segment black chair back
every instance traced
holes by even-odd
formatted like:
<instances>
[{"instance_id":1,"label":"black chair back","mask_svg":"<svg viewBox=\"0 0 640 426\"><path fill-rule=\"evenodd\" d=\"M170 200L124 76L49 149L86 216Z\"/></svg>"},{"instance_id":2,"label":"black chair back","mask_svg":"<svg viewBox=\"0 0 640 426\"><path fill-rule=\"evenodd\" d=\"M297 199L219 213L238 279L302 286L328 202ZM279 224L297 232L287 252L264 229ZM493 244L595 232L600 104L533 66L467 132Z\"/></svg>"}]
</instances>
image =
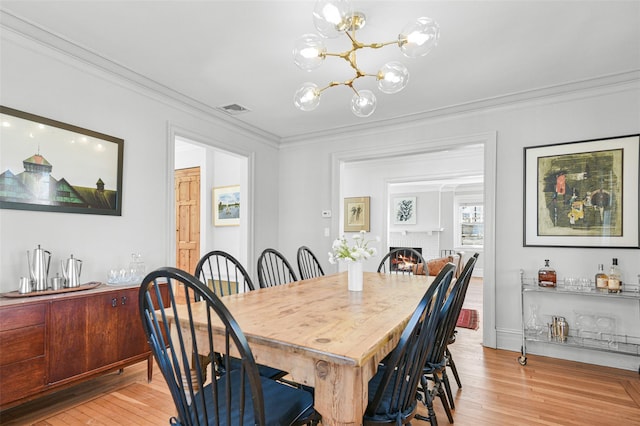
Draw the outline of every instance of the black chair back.
<instances>
[{"instance_id":1,"label":"black chair back","mask_svg":"<svg viewBox=\"0 0 640 426\"><path fill-rule=\"evenodd\" d=\"M300 278L304 280L305 279L313 278L324 275L323 270L318 260L312 251L306 246L301 246L297 252L297 262L300 275Z\"/></svg>"},{"instance_id":2,"label":"black chair back","mask_svg":"<svg viewBox=\"0 0 640 426\"><path fill-rule=\"evenodd\" d=\"M223 251L215 250L209 252L200 259L195 270L195 277L208 286L219 297L235 293L251 291L255 289L254 285L248 273L239 261L230 254Z\"/></svg>"},{"instance_id":3,"label":"black chair back","mask_svg":"<svg viewBox=\"0 0 640 426\"><path fill-rule=\"evenodd\" d=\"M417 389L421 380L423 367L434 344L437 328L438 316L455 271L455 266L449 263L441 272L427 290L407 324L396 347L386 359L385 364L380 366L378 371L369 384L369 401L363 421L364 425L381 424L406 424L414 417L417 406Z\"/></svg>"},{"instance_id":4,"label":"black chair back","mask_svg":"<svg viewBox=\"0 0 640 426\"><path fill-rule=\"evenodd\" d=\"M415 266L419 264L426 264L421 254L413 248L395 248L386 254L381 261L376 272L383 273L408 274L409 275L414 273Z\"/></svg>"},{"instance_id":5,"label":"black chair back","mask_svg":"<svg viewBox=\"0 0 640 426\"><path fill-rule=\"evenodd\" d=\"M260 287L263 288L284 284L298 280L294 270L285 257L275 249L268 248L263 251L258 259L257 266L258 279Z\"/></svg>"},{"instance_id":6,"label":"black chair back","mask_svg":"<svg viewBox=\"0 0 640 426\"><path fill-rule=\"evenodd\" d=\"M439 315L439 320L440 324L433 350L426 362L436 365L443 363L444 359L444 353L449 342L450 337L454 332L458 317L460 313L465 294L471 277L472 271L478 256L472 256L467 263L460 276L456 281Z\"/></svg>"},{"instance_id":7,"label":"black chair back","mask_svg":"<svg viewBox=\"0 0 640 426\"><path fill-rule=\"evenodd\" d=\"M143 326L153 353L167 383L177 410L177 418L170 419L172 424L191 425L241 425L294 424L306 416L313 415L313 396L309 393L260 376L254 357L245 336L237 323L220 299L206 286L189 273L173 268L162 268L148 274L144 279L139 292L139 308ZM197 332L194 323L195 315L207 321L205 337ZM174 290L179 284L187 295L185 304L176 304ZM223 333L214 335L212 324L222 325ZM163 297L161 286L168 287L168 296ZM231 368L231 359L236 359L238 364L236 369ZM167 319L170 312L179 328ZM225 362L223 369L215 368L217 362Z\"/></svg>"}]
</instances>

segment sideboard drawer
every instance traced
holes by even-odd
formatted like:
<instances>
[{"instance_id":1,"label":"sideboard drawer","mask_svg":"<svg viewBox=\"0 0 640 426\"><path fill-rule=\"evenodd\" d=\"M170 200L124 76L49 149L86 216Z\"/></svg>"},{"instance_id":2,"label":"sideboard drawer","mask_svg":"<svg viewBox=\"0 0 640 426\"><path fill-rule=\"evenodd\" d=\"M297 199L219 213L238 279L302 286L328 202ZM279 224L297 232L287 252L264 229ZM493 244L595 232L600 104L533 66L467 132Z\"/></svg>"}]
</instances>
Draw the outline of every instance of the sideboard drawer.
<instances>
[{"instance_id":1,"label":"sideboard drawer","mask_svg":"<svg viewBox=\"0 0 640 426\"><path fill-rule=\"evenodd\" d=\"M3 383L0 387L0 406L30 395L45 387L45 356L34 358L2 366L0 366L0 383Z\"/></svg>"},{"instance_id":2,"label":"sideboard drawer","mask_svg":"<svg viewBox=\"0 0 640 426\"><path fill-rule=\"evenodd\" d=\"M0 331L0 366L2 366L19 361L37 357L44 356L45 346L45 327L44 324L4 331Z\"/></svg>"},{"instance_id":3,"label":"sideboard drawer","mask_svg":"<svg viewBox=\"0 0 640 426\"><path fill-rule=\"evenodd\" d=\"M3 331L26 327L40 324L44 324L45 320L46 305L42 303L40 304L36 304L6 308L2 310L2 315L0 315L0 331Z\"/></svg>"}]
</instances>

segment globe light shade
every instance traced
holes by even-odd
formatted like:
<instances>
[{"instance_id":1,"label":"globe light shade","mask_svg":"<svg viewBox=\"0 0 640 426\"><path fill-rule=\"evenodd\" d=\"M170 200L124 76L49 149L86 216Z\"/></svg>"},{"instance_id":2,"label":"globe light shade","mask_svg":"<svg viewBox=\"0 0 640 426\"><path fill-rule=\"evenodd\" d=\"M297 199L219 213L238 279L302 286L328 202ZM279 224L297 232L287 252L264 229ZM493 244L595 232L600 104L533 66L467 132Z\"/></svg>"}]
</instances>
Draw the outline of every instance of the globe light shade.
<instances>
[{"instance_id":1,"label":"globe light shade","mask_svg":"<svg viewBox=\"0 0 640 426\"><path fill-rule=\"evenodd\" d=\"M439 37L439 25L433 20L427 17L420 17L415 22L405 27L398 37L399 45L401 51L406 57L415 58L427 55L437 44Z\"/></svg>"},{"instance_id":2,"label":"globe light shade","mask_svg":"<svg viewBox=\"0 0 640 426\"><path fill-rule=\"evenodd\" d=\"M300 86L298 90L295 92L294 99L294 103L296 107L303 111L311 111L315 109L319 105L320 99L320 92L317 85L313 83L307 82Z\"/></svg>"},{"instance_id":3,"label":"globe light shade","mask_svg":"<svg viewBox=\"0 0 640 426\"><path fill-rule=\"evenodd\" d=\"M378 87L381 92L389 94L397 93L405 88L408 82L409 76L409 71L401 62L389 62L382 67L378 73L377 77L378 79Z\"/></svg>"},{"instance_id":4,"label":"globe light shade","mask_svg":"<svg viewBox=\"0 0 640 426\"><path fill-rule=\"evenodd\" d=\"M361 90L352 97L351 106L352 111L356 116L361 117L367 117L371 115L375 110L376 106L376 98L373 92L369 90Z\"/></svg>"},{"instance_id":5,"label":"globe light shade","mask_svg":"<svg viewBox=\"0 0 640 426\"><path fill-rule=\"evenodd\" d=\"M315 34L305 34L295 41L293 51L293 59L296 65L301 69L309 71L318 67L322 64L325 58L326 48L324 39Z\"/></svg>"},{"instance_id":6,"label":"globe light shade","mask_svg":"<svg viewBox=\"0 0 640 426\"><path fill-rule=\"evenodd\" d=\"M350 0L318 0L314 8L313 15L314 26L320 35L329 38L334 38L339 36L347 29L349 20L353 13L353 7Z\"/></svg>"}]
</instances>

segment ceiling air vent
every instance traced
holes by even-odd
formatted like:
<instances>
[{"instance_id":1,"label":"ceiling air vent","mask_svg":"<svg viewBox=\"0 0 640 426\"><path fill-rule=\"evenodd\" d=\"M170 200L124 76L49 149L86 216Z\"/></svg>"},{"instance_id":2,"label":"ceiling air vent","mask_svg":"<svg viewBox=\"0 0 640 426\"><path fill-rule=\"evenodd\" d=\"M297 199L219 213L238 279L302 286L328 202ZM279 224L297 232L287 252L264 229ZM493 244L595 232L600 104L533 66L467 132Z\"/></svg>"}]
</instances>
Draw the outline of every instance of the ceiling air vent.
<instances>
[{"instance_id":1,"label":"ceiling air vent","mask_svg":"<svg viewBox=\"0 0 640 426\"><path fill-rule=\"evenodd\" d=\"M249 112L250 110L243 106L238 104L229 104L231 105L221 106L217 108L231 115L237 115L242 113Z\"/></svg>"}]
</instances>

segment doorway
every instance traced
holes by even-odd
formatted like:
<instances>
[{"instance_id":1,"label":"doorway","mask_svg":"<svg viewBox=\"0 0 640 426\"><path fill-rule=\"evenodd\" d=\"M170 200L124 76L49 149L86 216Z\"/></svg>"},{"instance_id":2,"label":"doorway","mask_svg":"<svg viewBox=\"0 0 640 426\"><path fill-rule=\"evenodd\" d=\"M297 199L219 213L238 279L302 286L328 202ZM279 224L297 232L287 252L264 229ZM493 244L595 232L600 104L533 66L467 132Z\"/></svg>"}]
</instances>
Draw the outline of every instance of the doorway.
<instances>
[{"instance_id":1,"label":"doorway","mask_svg":"<svg viewBox=\"0 0 640 426\"><path fill-rule=\"evenodd\" d=\"M213 250L226 251L238 259L251 272L253 243L251 206L253 197L251 184L252 178L251 173L253 161L253 153L239 153L197 140L202 138L186 137L173 132L173 163L171 181L171 203L169 225L173 225L171 235L173 242L170 246L170 262L193 274L198 261L205 254ZM240 185L240 224L233 226L215 226L213 215L213 189L233 185ZM177 184L179 179L182 186L179 194ZM195 170L199 170L199 178L195 178Z\"/></svg>"},{"instance_id":2,"label":"doorway","mask_svg":"<svg viewBox=\"0 0 640 426\"><path fill-rule=\"evenodd\" d=\"M383 238L380 250L385 251L389 246L390 213L387 202L391 194L390 184L400 184L419 181L441 184L443 180L478 177L484 200L484 239L481 268L484 283L482 287L483 337L484 346L495 348L497 343L495 324L495 207L496 171L496 146L497 136L495 131L439 140L427 140L388 147L371 148L365 152L347 151L335 155L332 159L332 173L335 184L332 189L332 208L341 213L342 200L346 197L371 196L371 230ZM450 238L445 237L446 227L427 227L419 231L423 234L440 233L442 237L454 243L453 227L449 225ZM419 228L411 226L392 229L399 235L415 237ZM332 223L333 232L340 235L343 218L340 213ZM468 156L472 151L476 151L481 157ZM453 200L456 191L449 191L448 196ZM453 203L449 203L450 209L453 214ZM369 174L363 175L368 168Z\"/></svg>"}]
</instances>

